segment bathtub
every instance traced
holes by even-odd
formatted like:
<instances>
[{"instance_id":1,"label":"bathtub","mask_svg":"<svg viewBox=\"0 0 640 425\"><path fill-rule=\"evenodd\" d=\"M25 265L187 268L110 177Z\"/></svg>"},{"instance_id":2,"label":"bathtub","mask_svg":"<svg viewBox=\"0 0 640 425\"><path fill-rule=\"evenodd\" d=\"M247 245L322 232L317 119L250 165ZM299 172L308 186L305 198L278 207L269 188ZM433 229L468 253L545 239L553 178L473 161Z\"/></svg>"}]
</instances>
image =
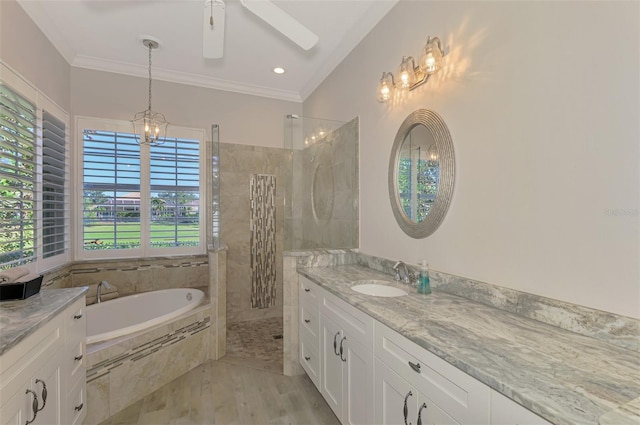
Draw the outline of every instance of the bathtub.
<instances>
[{"instance_id":1,"label":"bathtub","mask_svg":"<svg viewBox=\"0 0 640 425\"><path fill-rule=\"evenodd\" d=\"M87 338L86 343L90 344L107 340L140 331L170 320L196 308L204 298L204 292L200 290L191 288L178 288L146 292L115 299L88 306L86 310L87 314Z\"/></svg>"}]
</instances>

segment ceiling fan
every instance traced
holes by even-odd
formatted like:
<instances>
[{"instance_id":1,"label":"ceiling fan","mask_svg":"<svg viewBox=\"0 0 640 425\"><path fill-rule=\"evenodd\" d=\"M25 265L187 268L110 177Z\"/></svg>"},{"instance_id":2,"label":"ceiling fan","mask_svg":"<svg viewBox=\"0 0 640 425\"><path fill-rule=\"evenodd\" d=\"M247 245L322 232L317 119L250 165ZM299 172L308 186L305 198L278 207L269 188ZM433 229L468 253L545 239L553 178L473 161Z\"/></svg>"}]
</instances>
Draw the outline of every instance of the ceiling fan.
<instances>
[{"instance_id":1,"label":"ceiling fan","mask_svg":"<svg viewBox=\"0 0 640 425\"><path fill-rule=\"evenodd\" d=\"M304 26L269 0L240 0L241 5L305 50L310 50L317 42L319 37ZM205 0L203 18L203 57L208 58L222 58L224 47L225 4L223 0Z\"/></svg>"}]
</instances>

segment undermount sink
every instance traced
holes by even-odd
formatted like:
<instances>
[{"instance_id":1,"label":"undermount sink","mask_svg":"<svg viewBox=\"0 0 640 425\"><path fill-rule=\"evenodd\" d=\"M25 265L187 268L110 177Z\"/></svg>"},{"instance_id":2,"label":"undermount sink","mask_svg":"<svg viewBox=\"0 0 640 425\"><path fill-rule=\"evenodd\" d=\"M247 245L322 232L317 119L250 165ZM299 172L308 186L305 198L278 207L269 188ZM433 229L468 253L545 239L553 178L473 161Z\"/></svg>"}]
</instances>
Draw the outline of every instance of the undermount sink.
<instances>
[{"instance_id":1,"label":"undermount sink","mask_svg":"<svg viewBox=\"0 0 640 425\"><path fill-rule=\"evenodd\" d=\"M357 284L351 287L351 289L362 294L380 297L397 297L407 295L408 293L402 289L391 286L389 286L387 281L379 280L364 280L356 282Z\"/></svg>"}]
</instances>

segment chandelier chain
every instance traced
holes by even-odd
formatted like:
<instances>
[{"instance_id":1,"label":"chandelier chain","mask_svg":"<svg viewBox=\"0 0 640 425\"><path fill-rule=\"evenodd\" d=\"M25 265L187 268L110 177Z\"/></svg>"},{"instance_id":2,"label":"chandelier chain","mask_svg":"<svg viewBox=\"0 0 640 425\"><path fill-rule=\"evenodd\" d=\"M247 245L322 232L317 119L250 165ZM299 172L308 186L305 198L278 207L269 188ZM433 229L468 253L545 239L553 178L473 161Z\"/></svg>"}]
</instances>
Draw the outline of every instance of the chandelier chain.
<instances>
[{"instance_id":1,"label":"chandelier chain","mask_svg":"<svg viewBox=\"0 0 640 425\"><path fill-rule=\"evenodd\" d=\"M151 73L152 55L152 46L153 45L149 44L149 50L148 59L149 67L148 65L149 83L149 88L148 86L149 96L148 109L151 110L152 90L152 77Z\"/></svg>"}]
</instances>

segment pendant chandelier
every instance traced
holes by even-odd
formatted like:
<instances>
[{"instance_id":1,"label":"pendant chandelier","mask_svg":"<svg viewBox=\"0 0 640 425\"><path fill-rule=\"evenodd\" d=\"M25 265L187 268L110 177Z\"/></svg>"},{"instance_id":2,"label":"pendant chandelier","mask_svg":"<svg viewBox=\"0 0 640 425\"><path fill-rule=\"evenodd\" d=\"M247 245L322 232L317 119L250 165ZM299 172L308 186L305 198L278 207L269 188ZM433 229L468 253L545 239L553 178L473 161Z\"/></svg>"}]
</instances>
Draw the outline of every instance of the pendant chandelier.
<instances>
[{"instance_id":1,"label":"pendant chandelier","mask_svg":"<svg viewBox=\"0 0 640 425\"><path fill-rule=\"evenodd\" d=\"M133 126L133 130L136 140L139 144L154 145L158 145L163 144L166 137L166 131L168 126L168 122L163 114L152 110L152 86L151 63L152 50L159 47L159 43L155 40L144 38L143 45L148 48L148 73L149 77L148 90L148 109L144 111L136 113L131 121Z\"/></svg>"}]
</instances>

